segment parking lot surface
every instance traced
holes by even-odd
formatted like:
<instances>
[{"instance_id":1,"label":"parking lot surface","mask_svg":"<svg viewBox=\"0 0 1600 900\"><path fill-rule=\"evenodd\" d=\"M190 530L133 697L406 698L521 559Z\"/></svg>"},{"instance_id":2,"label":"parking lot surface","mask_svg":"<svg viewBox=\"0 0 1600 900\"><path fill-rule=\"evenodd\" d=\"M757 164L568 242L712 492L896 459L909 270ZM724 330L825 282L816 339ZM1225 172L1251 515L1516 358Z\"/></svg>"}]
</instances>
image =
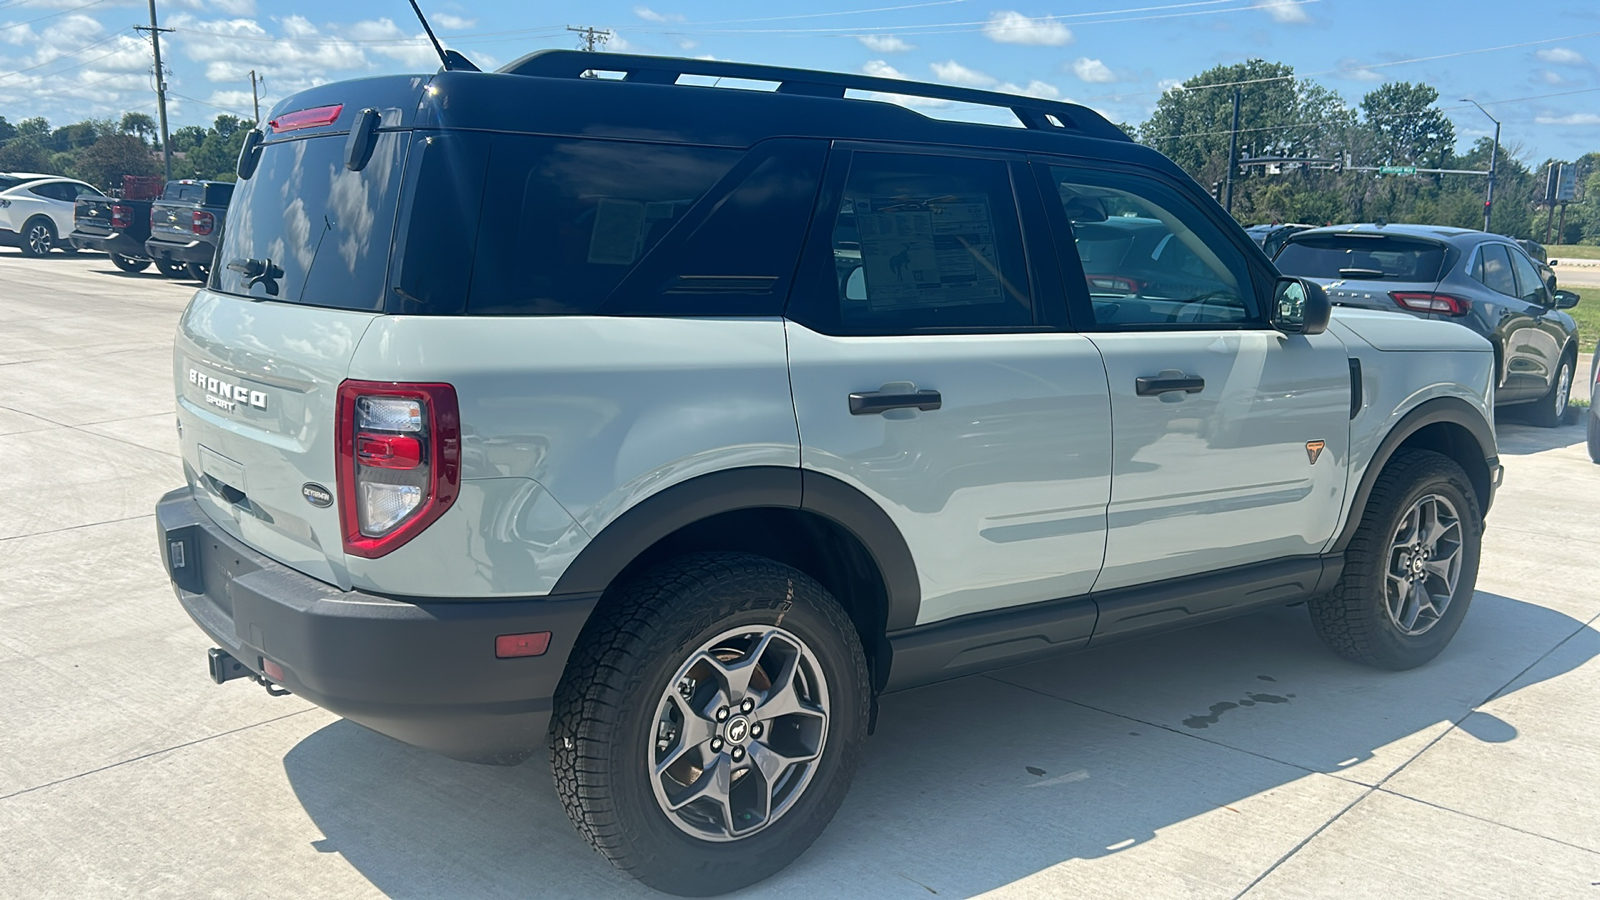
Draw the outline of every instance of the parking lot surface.
<instances>
[{"instance_id":1,"label":"parking lot surface","mask_svg":"<svg viewBox=\"0 0 1600 900\"><path fill-rule=\"evenodd\" d=\"M1342 661L1324 650L1298 607L887 696L857 780L834 824L796 865L739 896L794 898L847 897L1600 897L1600 599L1593 562L1600 552L1600 468L1587 460L1582 425L1550 430L1500 423L1505 482L1489 520L1477 595L1458 637L1435 662L1408 673L1383 673ZM170 352L175 322L195 285L118 272L102 255L31 260L0 250L0 749L0 897L618 897L651 895L587 848L560 810L543 756L511 769L473 766L411 749L290 697L273 698L246 681L215 687L206 676L207 641L176 604L157 557L151 512L157 497L183 480L175 445Z\"/></svg>"}]
</instances>

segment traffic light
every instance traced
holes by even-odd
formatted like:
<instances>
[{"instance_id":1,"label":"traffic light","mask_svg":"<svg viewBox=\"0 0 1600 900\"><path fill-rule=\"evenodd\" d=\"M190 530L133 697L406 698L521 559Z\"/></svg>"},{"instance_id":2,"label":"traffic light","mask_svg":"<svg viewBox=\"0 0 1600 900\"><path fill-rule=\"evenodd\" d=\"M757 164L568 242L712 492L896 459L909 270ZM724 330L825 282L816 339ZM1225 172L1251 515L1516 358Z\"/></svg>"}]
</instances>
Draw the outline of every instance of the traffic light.
<instances>
[{"instance_id":1,"label":"traffic light","mask_svg":"<svg viewBox=\"0 0 1600 900\"><path fill-rule=\"evenodd\" d=\"M1211 189L1211 193L1214 199L1220 204L1223 200L1223 181L1214 181Z\"/></svg>"}]
</instances>

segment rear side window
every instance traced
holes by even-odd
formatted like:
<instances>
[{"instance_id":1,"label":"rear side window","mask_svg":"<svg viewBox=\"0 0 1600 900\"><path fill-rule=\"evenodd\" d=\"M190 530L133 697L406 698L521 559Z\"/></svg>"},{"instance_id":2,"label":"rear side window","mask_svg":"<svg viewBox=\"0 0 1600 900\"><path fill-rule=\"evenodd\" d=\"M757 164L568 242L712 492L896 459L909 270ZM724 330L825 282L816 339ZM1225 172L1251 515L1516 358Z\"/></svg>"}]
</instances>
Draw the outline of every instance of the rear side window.
<instances>
[{"instance_id":1,"label":"rear side window","mask_svg":"<svg viewBox=\"0 0 1600 900\"><path fill-rule=\"evenodd\" d=\"M232 203L212 282L214 290L255 298L357 310L381 310L405 151L404 133L381 132L370 162L359 172L349 172L344 163L345 134L270 143L263 148L256 172L237 189L237 202Z\"/></svg>"},{"instance_id":2,"label":"rear side window","mask_svg":"<svg viewBox=\"0 0 1600 900\"><path fill-rule=\"evenodd\" d=\"M593 314L636 265L745 154L740 150L496 134L492 140L467 311L479 315Z\"/></svg>"},{"instance_id":3,"label":"rear side window","mask_svg":"<svg viewBox=\"0 0 1600 900\"><path fill-rule=\"evenodd\" d=\"M1384 280L1404 282L1435 282L1439 280L1446 250L1445 246L1437 242L1392 235L1343 234L1293 238L1274 259L1280 271L1286 275L1317 278L1356 280Z\"/></svg>"},{"instance_id":4,"label":"rear side window","mask_svg":"<svg viewBox=\"0 0 1600 900\"><path fill-rule=\"evenodd\" d=\"M1508 296L1518 296L1517 290L1508 253L1504 246L1496 243L1481 245L1471 273L1473 277L1495 292Z\"/></svg>"},{"instance_id":5,"label":"rear side window","mask_svg":"<svg viewBox=\"0 0 1600 900\"><path fill-rule=\"evenodd\" d=\"M1511 258L1518 286L1518 296L1525 302L1533 304L1543 304L1547 302L1546 286L1539 272L1528 258L1523 253L1509 248L1505 248Z\"/></svg>"}]
</instances>

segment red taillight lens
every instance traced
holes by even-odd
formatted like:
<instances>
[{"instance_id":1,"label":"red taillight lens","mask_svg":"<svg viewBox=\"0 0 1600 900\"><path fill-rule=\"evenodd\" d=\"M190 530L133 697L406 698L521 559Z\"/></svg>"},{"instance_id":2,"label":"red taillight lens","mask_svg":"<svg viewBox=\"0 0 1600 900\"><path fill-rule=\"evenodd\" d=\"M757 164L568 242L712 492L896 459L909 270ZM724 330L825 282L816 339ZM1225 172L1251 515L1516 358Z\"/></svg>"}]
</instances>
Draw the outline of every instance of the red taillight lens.
<instances>
[{"instance_id":1,"label":"red taillight lens","mask_svg":"<svg viewBox=\"0 0 1600 900\"><path fill-rule=\"evenodd\" d=\"M326 126L336 122L343 108L342 104L296 110L268 121L269 126L276 134L305 128Z\"/></svg>"},{"instance_id":2,"label":"red taillight lens","mask_svg":"<svg viewBox=\"0 0 1600 900\"><path fill-rule=\"evenodd\" d=\"M1470 300L1452 295L1429 292L1397 292L1390 292L1391 298L1401 307L1410 311L1430 313L1442 313L1453 316L1461 316L1469 312L1471 307Z\"/></svg>"},{"instance_id":3,"label":"red taillight lens","mask_svg":"<svg viewBox=\"0 0 1600 900\"><path fill-rule=\"evenodd\" d=\"M132 217L132 208L126 205L114 204L111 208L111 224L113 229L124 229L131 227Z\"/></svg>"},{"instance_id":4,"label":"red taillight lens","mask_svg":"<svg viewBox=\"0 0 1600 900\"><path fill-rule=\"evenodd\" d=\"M345 552L370 559L385 555L414 537L442 515L454 501L459 491L461 447L458 402L452 385L345 381L339 387L337 403L340 516Z\"/></svg>"},{"instance_id":5,"label":"red taillight lens","mask_svg":"<svg viewBox=\"0 0 1600 900\"><path fill-rule=\"evenodd\" d=\"M197 210L192 212L192 223L191 227L194 234L203 236L212 234L215 227L215 217L211 212Z\"/></svg>"}]
</instances>

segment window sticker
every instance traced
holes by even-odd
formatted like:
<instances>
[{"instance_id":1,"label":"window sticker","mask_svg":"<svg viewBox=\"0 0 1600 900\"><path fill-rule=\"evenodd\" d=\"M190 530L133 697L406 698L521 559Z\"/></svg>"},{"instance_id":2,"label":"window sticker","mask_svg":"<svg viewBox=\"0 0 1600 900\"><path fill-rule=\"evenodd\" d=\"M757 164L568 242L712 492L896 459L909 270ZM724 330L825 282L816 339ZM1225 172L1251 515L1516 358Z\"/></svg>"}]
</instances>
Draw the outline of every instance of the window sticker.
<instances>
[{"instance_id":1,"label":"window sticker","mask_svg":"<svg viewBox=\"0 0 1600 900\"><path fill-rule=\"evenodd\" d=\"M646 225L647 204L636 201L602 197L597 204L587 263L602 265L632 265L636 260Z\"/></svg>"},{"instance_id":2,"label":"window sticker","mask_svg":"<svg viewBox=\"0 0 1600 900\"><path fill-rule=\"evenodd\" d=\"M861 198L854 201L869 308L874 311L988 304L1004 302L988 195L979 193L920 198L902 196Z\"/></svg>"}]
</instances>

